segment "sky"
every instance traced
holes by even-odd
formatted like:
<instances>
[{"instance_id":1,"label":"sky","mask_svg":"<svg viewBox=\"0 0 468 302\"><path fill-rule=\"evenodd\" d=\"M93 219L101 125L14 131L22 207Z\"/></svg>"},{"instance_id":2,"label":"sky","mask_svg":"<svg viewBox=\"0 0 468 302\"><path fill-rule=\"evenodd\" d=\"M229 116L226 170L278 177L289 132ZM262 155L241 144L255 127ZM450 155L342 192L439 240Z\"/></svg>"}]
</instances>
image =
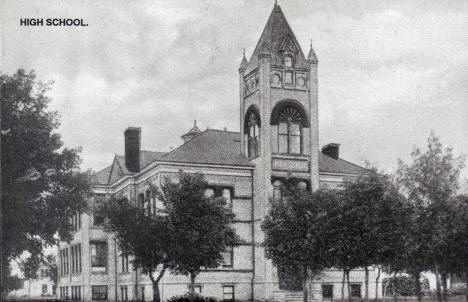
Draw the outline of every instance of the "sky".
<instances>
[{"instance_id":1,"label":"sky","mask_svg":"<svg viewBox=\"0 0 468 302\"><path fill-rule=\"evenodd\" d=\"M111 164L115 154L124 154L124 130L130 126L142 126L142 150L167 151L182 144L180 137L192 127L195 119L200 128L239 130L239 87L238 70L244 48L249 59L274 5L274 0L120 1L23 1L3 0L0 7L1 37L1 72L12 74L19 68L34 69L41 81L53 80L50 109L59 111L61 116L60 132L66 147L82 147L82 169L99 170ZM397 166L397 158L409 162L411 151L416 147L425 148L427 138L433 130L443 144L454 148L455 154L468 154L468 1L414 1L277 0L304 52L308 53L311 42L319 60L319 130L321 146L331 142L340 143L340 157L361 165L367 161L384 171L393 172ZM20 18L82 18L87 27L20 27ZM468 169L464 168L463 177L468 177Z\"/></svg>"}]
</instances>

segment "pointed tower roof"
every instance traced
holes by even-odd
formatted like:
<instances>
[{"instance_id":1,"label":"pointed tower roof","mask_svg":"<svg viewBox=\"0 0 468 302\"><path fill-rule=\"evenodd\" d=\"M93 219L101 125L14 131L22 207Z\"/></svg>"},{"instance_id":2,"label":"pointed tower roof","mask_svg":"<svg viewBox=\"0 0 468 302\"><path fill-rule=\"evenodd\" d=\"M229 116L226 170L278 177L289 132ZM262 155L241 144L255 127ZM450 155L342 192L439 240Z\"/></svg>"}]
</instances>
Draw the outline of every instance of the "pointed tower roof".
<instances>
[{"instance_id":1,"label":"pointed tower roof","mask_svg":"<svg viewBox=\"0 0 468 302\"><path fill-rule=\"evenodd\" d=\"M243 57L243 58L239 67L239 72L241 72L245 71L248 65L248 62L245 56L245 50L244 48Z\"/></svg>"},{"instance_id":2,"label":"pointed tower roof","mask_svg":"<svg viewBox=\"0 0 468 302\"><path fill-rule=\"evenodd\" d=\"M281 52L285 51L294 53L296 58L295 66L301 68L307 68L308 64L306 59L295 36L290 27L282 11L280 6L275 3L274 7L249 62L246 72L247 74L256 67L259 61L258 56L267 52L270 54L273 64L282 64L282 59Z\"/></svg>"}]
</instances>

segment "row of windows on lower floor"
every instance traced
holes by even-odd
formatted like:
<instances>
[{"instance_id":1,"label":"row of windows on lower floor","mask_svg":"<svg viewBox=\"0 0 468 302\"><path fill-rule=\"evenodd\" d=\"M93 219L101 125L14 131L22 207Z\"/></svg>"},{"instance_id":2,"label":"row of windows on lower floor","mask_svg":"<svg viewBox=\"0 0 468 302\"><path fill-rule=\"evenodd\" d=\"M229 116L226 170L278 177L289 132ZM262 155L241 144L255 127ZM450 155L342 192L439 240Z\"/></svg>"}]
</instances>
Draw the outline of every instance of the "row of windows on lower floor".
<instances>
[{"instance_id":1,"label":"row of windows on lower floor","mask_svg":"<svg viewBox=\"0 0 468 302\"><path fill-rule=\"evenodd\" d=\"M60 251L60 276L64 276L68 275L71 267L71 274L79 274L82 270L82 264L81 243L80 243L70 247L70 261L69 258L68 247ZM109 248L106 241L90 241L91 271L93 273L107 273ZM233 268L233 248L232 246L222 253L223 259L222 268ZM128 255L122 252L121 251L119 259L120 267L120 272L125 273L129 273L129 262Z\"/></svg>"},{"instance_id":2,"label":"row of windows on lower floor","mask_svg":"<svg viewBox=\"0 0 468 302\"><path fill-rule=\"evenodd\" d=\"M333 300L334 298L333 294L334 290L334 285L330 284L323 284L322 287L322 300ZM351 284L350 285L350 297L353 298L361 298L361 284L359 283L353 283Z\"/></svg>"},{"instance_id":3,"label":"row of windows on lower floor","mask_svg":"<svg viewBox=\"0 0 468 302\"><path fill-rule=\"evenodd\" d=\"M67 300L78 301L82 301L82 286L60 286L60 299ZM108 300L108 287L105 285L100 285L96 286L91 286L91 295L93 301L103 301ZM234 285L222 285L223 295L223 301L231 301L235 300L235 289ZM125 286L120 286L120 290L118 300L123 301L129 301L128 287L130 286L124 285ZM194 292L198 294L202 294L202 285L194 285ZM145 301L145 286L141 286L141 291L140 300Z\"/></svg>"}]
</instances>

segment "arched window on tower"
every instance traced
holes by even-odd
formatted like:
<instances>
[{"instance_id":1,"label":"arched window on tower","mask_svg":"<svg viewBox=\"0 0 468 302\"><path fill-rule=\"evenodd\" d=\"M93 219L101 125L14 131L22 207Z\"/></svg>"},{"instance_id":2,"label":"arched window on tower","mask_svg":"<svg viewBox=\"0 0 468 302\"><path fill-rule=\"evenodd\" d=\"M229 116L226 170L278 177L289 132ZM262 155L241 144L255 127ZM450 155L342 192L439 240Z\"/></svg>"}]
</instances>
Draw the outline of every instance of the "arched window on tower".
<instances>
[{"instance_id":1,"label":"arched window on tower","mask_svg":"<svg viewBox=\"0 0 468 302\"><path fill-rule=\"evenodd\" d=\"M249 159L258 157L260 150L260 120L257 108L255 106L251 106L247 111L245 118L244 126L246 154Z\"/></svg>"},{"instance_id":2,"label":"arched window on tower","mask_svg":"<svg viewBox=\"0 0 468 302\"><path fill-rule=\"evenodd\" d=\"M291 106L285 106L279 114L278 129L278 149L279 153L294 154L301 154L303 149L302 144L302 118L300 112Z\"/></svg>"}]
</instances>

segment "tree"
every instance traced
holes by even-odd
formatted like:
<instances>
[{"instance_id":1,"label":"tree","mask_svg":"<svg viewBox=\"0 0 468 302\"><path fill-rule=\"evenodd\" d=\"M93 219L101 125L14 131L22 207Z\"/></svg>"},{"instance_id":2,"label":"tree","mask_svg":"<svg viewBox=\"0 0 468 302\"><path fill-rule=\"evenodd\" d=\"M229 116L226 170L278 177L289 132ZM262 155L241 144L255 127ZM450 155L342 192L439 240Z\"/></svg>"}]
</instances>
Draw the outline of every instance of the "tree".
<instances>
[{"instance_id":1,"label":"tree","mask_svg":"<svg viewBox=\"0 0 468 302\"><path fill-rule=\"evenodd\" d=\"M240 242L231 224L234 217L231 209L224 200L205 196L205 191L208 184L202 175L196 174L188 174L180 172L177 181L172 181L167 177L158 192L158 197L164 205L172 232L172 237L177 243L177 249L174 249L172 271L178 273L190 276L190 292L193 296L195 279L203 268L215 268L222 264L223 258L222 253Z\"/></svg>"},{"instance_id":2,"label":"tree","mask_svg":"<svg viewBox=\"0 0 468 302\"><path fill-rule=\"evenodd\" d=\"M328 231L330 227L329 220L329 214L337 202L335 196L332 192L318 191L311 193L296 191L289 191L293 194L287 194L280 200L272 200L270 209L262 224L262 229L265 233L264 245L266 250L266 255L277 266L279 271L283 270L283 273L293 272L301 278L304 295L304 301L308 300L307 281L315 277L326 268L330 267L329 257L330 239Z\"/></svg>"},{"instance_id":3,"label":"tree","mask_svg":"<svg viewBox=\"0 0 468 302\"><path fill-rule=\"evenodd\" d=\"M30 298L31 294L31 280L37 279L38 275L38 271L42 262L38 255L31 255L33 256L27 258L19 263L20 268L23 273L25 279L28 280L28 295Z\"/></svg>"},{"instance_id":4,"label":"tree","mask_svg":"<svg viewBox=\"0 0 468 302\"><path fill-rule=\"evenodd\" d=\"M346 255L339 253L339 264L343 265L348 279L350 269L361 267L365 269L365 301L369 300L369 266L376 265L380 266L389 264L404 248L401 239L405 237L406 230L409 225L409 210L405 203L404 199L391 182L387 175L373 171L362 175L347 184L345 190L340 194L343 202L339 208L342 221L346 221L346 224L337 222L338 231L345 242ZM335 243L339 248L341 243Z\"/></svg>"},{"instance_id":5,"label":"tree","mask_svg":"<svg viewBox=\"0 0 468 302\"><path fill-rule=\"evenodd\" d=\"M114 234L120 248L124 254L134 256L133 264L137 267L141 267L144 273L147 273L153 284L153 301L161 301L159 287L159 283L165 272L172 264L173 249L176 248L172 239L172 230L169 224L169 220L167 216L157 213L150 215L140 208L126 199L111 198L102 204L98 211L107 218L104 225L106 230ZM152 275L157 272L156 278Z\"/></svg>"},{"instance_id":6,"label":"tree","mask_svg":"<svg viewBox=\"0 0 468 302\"><path fill-rule=\"evenodd\" d=\"M409 249L418 251L421 242L429 243L431 247L422 253L408 253L408 269L416 272L425 266L427 260L435 274L438 300L442 300L440 276L444 279L447 273L445 264L448 260L449 255L445 249L437 250L433 247L449 246L448 235L450 231L447 227L448 220L452 219L448 211L460 185L460 173L464 166L464 157L454 157L452 148L443 148L439 139L432 132L427 141L427 151L423 153L418 148L411 153L412 163L408 165L400 160L398 169L396 173L396 179L402 191L414 205L416 218L415 219L421 229L412 234L427 237L422 240L413 240L409 243L417 246ZM426 259L419 258L422 254ZM416 264L415 268L412 263Z\"/></svg>"},{"instance_id":7,"label":"tree","mask_svg":"<svg viewBox=\"0 0 468 302\"><path fill-rule=\"evenodd\" d=\"M2 288L2 292L7 292L7 288L3 287L9 272L8 266L10 261L26 251L33 255L41 255L44 247L57 243L57 234L64 240L70 239L71 224L69 220L73 213L82 209L86 205L84 200L89 190L87 175L79 171L79 149L64 148L61 138L57 131L59 124L58 113L46 110L50 100L46 94L51 85L38 82L33 71L28 73L20 69L13 75L0 74L0 94L2 118L1 122L2 214Z\"/></svg>"}]
</instances>

